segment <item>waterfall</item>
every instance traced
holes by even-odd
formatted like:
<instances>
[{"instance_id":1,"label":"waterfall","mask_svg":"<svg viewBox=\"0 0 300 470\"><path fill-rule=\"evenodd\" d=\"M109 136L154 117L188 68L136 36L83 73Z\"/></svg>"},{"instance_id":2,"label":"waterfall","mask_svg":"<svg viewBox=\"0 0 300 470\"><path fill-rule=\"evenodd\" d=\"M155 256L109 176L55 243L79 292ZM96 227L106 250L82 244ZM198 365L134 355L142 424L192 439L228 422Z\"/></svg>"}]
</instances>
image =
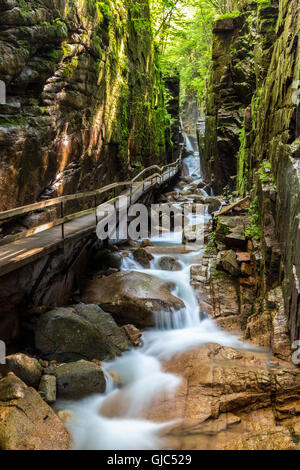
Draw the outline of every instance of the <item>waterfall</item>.
<instances>
[{"instance_id":1,"label":"waterfall","mask_svg":"<svg viewBox=\"0 0 300 470\"><path fill-rule=\"evenodd\" d=\"M81 400L61 404L60 408L71 410L73 418L69 428L72 433L75 449L105 449L109 450L152 449L159 449L163 447L162 435L171 423L155 423L142 419L143 414L156 398L162 394L165 398L174 395L182 380L177 375L164 372L162 362L198 346L212 342L236 348L247 347L234 335L220 330L212 319L204 318L194 291L190 283L190 268L196 260L198 262L203 250L178 254L175 249L171 256L175 258L181 269L177 271L165 271L160 268L159 262L162 255L155 254L149 269L145 269L129 254L124 258L122 269L146 273L173 284L172 293L184 302L185 307L179 311L166 313L154 312L155 327L143 333L141 347L130 351L110 362L103 363L107 386L106 393ZM195 152L185 160L192 174L197 171L197 177L201 175L199 155ZM171 234L164 239L163 246L174 246L174 240ZM120 378L121 388L111 381L115 373ZM159 240L151 240L155 243Z\"/></svg>"}]
</instances>

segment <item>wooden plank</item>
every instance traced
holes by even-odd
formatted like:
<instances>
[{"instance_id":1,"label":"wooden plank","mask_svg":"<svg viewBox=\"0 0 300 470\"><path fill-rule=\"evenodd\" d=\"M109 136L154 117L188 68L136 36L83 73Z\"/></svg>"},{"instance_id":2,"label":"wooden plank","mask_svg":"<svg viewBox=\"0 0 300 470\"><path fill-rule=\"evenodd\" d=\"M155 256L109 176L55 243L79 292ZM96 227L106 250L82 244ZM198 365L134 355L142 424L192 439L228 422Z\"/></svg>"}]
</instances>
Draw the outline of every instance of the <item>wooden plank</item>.
<instances>
[{"instance_id":1,"label":"wooden plank","mask_svg":"<svg viewBox=\"0 0 300 470\"><path fill-rule=\"evenodd\" d=\"M249 201L249 196L247 196L244 198L239 200L232 204L228 206L227 206L215 215L217 217L218 217L225 214L229 212L234 208L247 201L248 199Z\"/></svg>"}]
</instances>

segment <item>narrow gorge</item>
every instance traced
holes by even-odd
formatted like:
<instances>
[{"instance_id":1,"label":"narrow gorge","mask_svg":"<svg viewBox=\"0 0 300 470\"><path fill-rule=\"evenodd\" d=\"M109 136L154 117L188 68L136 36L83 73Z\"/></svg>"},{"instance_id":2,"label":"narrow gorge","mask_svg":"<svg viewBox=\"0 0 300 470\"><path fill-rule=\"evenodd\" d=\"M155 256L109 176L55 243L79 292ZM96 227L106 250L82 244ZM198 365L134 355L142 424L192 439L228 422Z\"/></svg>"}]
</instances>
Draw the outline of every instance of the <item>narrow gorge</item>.
<instances>
[{"instance_id":1,"label":"narrow gorge","mask_svg":"<svg viewBox=\"0 0 300 470\"><path fill-rule=\"evenodd\" d=\"M299 107L300 65L300 7L297 0L0 0L0 450L54 450L163 451L244 450L300 450L300 225L300 126Z\"/></svg>"}]
</instances>

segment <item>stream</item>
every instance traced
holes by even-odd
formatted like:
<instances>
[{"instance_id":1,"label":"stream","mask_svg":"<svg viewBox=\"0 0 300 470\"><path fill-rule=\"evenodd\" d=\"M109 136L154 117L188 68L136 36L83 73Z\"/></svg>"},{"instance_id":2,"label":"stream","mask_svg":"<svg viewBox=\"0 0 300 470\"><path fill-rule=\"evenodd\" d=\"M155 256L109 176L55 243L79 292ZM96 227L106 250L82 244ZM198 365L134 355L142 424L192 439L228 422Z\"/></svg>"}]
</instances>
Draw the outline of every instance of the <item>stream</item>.
<instances>
[{"instance_id":1,"label":"stream","mask_svg":"<svg viewBox=\"0 0 300 470\"><path fill-rule=\"evenodd\" d=\"M59 403L59 408L71 410L73 417L69 428L73 436L75 448L81 450L108 450L159 449L164 448L162 436L167 428L174 423L155 423L143 418L143 412L149 408L154 399L162 393L168 396L174 394L181 381L180 377L174 374L164 372L163 367L164 362L186 351L207 343L214 343L240 349L246 346L235 336L219 329L213 320L207 318L204 312L200 312L199 305L194 291L190 284L190 269L197 259L198 265L204 246L196 251L178 254L175 249L172 255L180 264L181 271L165 271L160 269L159 264L160 254L154 255L150 269L144 269L130 255L124 258L122 269L146 273L173 284L172 293L184 302L186 308L171 314L155 314L155 327L143 333L141 347L131 350L112 362L104 363L107 386L105 394L93 396L79 401ZM196 182L201 180L201 173L199 153L195 152L185 159L190 175ZM179 240L165 236L163 241L151 240L155 245L178 247ZM111 374L117 374L123 386L119 387L113 381ZM113 407L113 417L108 417L106 412L101 412L109 406Z\"/></svg>"}]
</instances>

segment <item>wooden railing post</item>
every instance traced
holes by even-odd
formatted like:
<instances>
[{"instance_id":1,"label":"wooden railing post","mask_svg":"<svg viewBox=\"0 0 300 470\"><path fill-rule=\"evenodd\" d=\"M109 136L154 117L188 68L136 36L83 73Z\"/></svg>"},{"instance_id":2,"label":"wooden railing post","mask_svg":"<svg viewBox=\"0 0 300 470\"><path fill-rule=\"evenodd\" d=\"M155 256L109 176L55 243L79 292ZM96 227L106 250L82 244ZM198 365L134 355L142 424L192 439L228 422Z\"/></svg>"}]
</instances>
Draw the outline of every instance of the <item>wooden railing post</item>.
<instances>
[{"instance_id":1,"label":"wooden railing post","mask_svg":"<svg viewBox=\"0 0 300 470\"><path fill-rule=\"evenodd\" d=\"M64 204L62 200L61 205L61 217L63 220L64 216ZM62 238L64 241L65 237L64 227L64 223L63 221L61 225L62 234Z\"/></svg>"}]
</instances>

